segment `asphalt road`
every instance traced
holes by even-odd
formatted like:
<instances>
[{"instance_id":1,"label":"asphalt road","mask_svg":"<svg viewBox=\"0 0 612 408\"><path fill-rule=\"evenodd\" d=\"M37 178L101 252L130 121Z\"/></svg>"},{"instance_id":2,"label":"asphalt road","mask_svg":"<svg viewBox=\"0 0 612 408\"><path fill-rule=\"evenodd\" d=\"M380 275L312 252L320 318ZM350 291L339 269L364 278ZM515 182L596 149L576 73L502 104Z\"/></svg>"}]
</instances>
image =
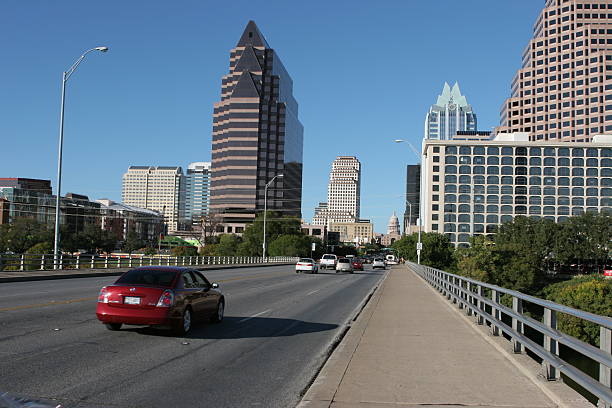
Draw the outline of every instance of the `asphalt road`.
<instances>
[{"instance_id":1,"label":"asphalt road","mask_svg":"<svg viewBox=\"0 0 612 408\"><path fill-rule=\"evenodd\" d=\"M187 337L176 337L166 331L144 327L126 326L119 332L108 331L95 317L96 298L100 287L114 281L117 277L89 278L0 284L0 391L42 400L51 399L69 408L136 407L294 407L327 357L331 346L368 294L379 282L386 272L368 270L351 275L322 271L317 275L296 274L292 265L204 272L208 279L219 283L226 298L226 318L220 325L198 324Z\"/></svg>"}]
</instances>

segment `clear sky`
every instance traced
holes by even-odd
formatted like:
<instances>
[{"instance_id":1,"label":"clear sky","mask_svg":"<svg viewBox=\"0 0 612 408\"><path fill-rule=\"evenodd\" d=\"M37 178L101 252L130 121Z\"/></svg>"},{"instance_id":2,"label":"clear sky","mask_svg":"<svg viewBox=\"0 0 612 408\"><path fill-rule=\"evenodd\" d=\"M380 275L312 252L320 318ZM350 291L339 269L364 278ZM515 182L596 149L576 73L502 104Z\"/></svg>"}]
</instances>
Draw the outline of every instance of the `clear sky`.
<instances>
[{"instance_id":1,"label":"clear sky","mask_svg":"<svg viewBox=\"0 0 612 408\"><path fill-rule=\"evenodd\" d=\"M457 81L478 116L478 128L486 131L499 124L499 108L510 91L510 82L520 63L522 52L532 34L532 26L545 0L485 0L309 1L108 0L102 1L64 0L3 0L0 6L0 176L51 179L55 185L61 75L85 49L103 45L110 47L108 54L91 53L68 82L62 194L73 192L88 195L91 199L108 198L121 201L121 177L130 165L180 165L185 169L190 162L210 160L213 103L220 98L221 77L228 71L229 50L235 46L248 20L253 18L292 76L304 131L303 217L309 220L318 201L326 201L326 190L331 161L338 155L356 155L362 163L362 217L373 220L376 232L386 232L386 224L393 211L403 215L406 165L418 162L407 144L395 144L392 139L405 138L418 148L422 139L425 115L446 82Z\"/></svg>"}]
</instances>

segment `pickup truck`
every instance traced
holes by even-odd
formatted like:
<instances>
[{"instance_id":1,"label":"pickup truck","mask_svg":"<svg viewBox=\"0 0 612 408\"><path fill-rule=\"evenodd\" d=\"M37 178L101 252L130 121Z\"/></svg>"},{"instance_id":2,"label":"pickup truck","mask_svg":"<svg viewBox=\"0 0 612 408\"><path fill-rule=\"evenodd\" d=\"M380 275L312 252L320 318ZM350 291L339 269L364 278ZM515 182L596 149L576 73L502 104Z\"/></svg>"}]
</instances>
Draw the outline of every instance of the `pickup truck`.
<instances>
[{"instance_id":1,"label":"pickup truck","mask_svg":"<svg viewBox=\"0 0 612 408\"><path fill-rule=\"evenodd\" d=\"M335 270L337 263L337 256L333 254L324 254L321 259L320 262L320 269L331 269Z\"/></svg>"}]
</instances>

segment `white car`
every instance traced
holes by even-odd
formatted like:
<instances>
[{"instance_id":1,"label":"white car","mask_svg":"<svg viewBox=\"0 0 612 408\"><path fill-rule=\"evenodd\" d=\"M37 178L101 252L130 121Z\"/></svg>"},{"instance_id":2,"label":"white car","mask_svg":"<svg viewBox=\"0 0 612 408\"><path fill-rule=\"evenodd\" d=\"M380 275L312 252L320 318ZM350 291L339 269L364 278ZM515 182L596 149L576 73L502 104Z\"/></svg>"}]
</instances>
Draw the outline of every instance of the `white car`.
<instances>
[{"instance_id":1,"label":"white car","mask_svg":"<svg viewBox=\"0 0 612 408\"><path fill-rule=\"evenodd\" d=\"M384 260L381 258L376 258L373 260L372 267L373 269L382 268L382 269L386 269L386 265Z\"/></svg>"},{"instance_id":2,"label":"white car","mask_svg":"<svg viewBox=\"0 0 612 408\"><path fill-rule=\"evenodd\" d=\"M312 274L314 274L318 273L318 267L316 261L310 258L300 258L298 262L296 264L296 273L304 272L308 272Z\"/></svg>"},{"instance_id":3,"label":"white car","mask_svg":"<svg viewBox=\"0 0 612 408\"><path fill-rule=\"evenodd\" d=\"M351 260L347 258L339 258L337 262L336 268L336 272L347 272L354 273L353 266Z\"/></svg>"},{"instance_id":4,"label":"white car","mask_svg":"<svg viewBox=\"0 0 612 408\"><path fill-rule=\"evenodd\" d=\"M334 269L336 268L337 260L337 256L334 254L324 254L321 259L320 264L321 269Z\"/></svg>"}]
</instances>

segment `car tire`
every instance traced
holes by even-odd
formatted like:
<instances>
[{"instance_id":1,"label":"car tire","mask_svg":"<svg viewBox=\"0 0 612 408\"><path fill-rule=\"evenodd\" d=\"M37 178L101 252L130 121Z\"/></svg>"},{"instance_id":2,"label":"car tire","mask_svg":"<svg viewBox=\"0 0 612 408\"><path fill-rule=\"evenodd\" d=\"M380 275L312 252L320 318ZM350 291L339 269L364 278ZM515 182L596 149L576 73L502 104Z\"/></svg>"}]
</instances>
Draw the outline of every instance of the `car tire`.
<instances>
[{"instance_id":1,"label":"car tire","mask_svg":"<svg viewBox=\"0 0 612 408\"><path fill-rule=\"evenodd\" d=\"M113 331L117 331L121 329L122 325L122 323L106 323L105 325L107 329Z\"/></svg>"},{"instance_id":2,"label":"car tire","mask_svg":"<svg viewBox=\"0 0 612 408\"><path fill-rule=\"evenodd\" d=\"M214 323L219 323L223 321L224 315L225 303L223 299L219 301L215 310L215 312L211 317L211 322Z\"/></svg>"},{"instance_id":3,"label":"car tire","mask_svg":"<svg viewBox=\"0 0 612 408\"><path fill-rule=\"evenodd\" d=\"M184 335L188 333L191 329L192 325L192 317L193 315L191 310L188 306L188 308L186 308L180 320L175 329L175 333L179 335Z\"/></svg>"}]
</instances>

